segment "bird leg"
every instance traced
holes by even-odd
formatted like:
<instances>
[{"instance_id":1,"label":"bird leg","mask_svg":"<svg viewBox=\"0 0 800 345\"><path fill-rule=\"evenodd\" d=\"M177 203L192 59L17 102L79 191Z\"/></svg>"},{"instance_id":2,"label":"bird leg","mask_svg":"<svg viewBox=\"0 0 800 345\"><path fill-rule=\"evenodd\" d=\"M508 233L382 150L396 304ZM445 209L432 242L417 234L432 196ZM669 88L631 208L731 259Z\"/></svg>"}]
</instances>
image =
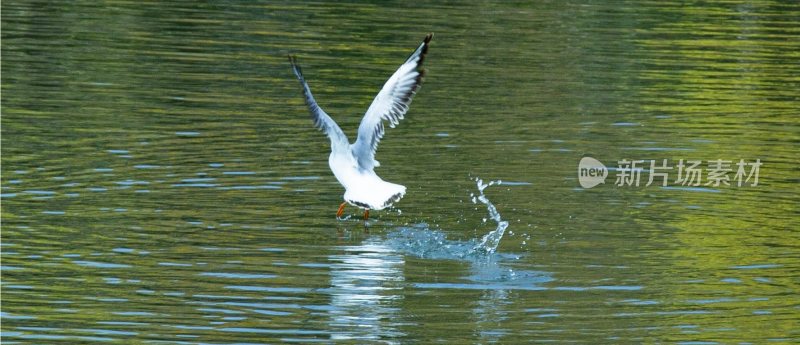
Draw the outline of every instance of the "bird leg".
<instances>
[{"instance_id":1,"label":"bird leg","mask_svg":"<svg viewBox=\"0 0 800 345\"><path fill-rule=\"evenodd\" d=\"M368 220L369 216L369 209L366 209L363 217L364 220Z\"/></svg>"},{"instance_id":2,"label":"bird leg","mask_svg":"<svg viewBox=\"0 0 800 345\"><path fill-rule=\"evenodd\" d=\"M343 214L346 204L346 202L343 202L339 207L337 212L336 214L337 218L341 218Z\"/></svg>"}]
</instances>

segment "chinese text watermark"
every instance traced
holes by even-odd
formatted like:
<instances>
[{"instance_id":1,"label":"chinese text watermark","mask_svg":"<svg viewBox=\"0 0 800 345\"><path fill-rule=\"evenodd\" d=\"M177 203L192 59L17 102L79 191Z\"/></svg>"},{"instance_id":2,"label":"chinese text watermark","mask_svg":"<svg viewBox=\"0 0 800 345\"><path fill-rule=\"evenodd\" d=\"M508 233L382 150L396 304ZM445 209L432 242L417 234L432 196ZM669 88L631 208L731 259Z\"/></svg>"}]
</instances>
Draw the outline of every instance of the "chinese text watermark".
<instances>
[{"instance_id":1,"label":"chinese text watermark","mask_svg":"<svg viewBox=\"0 0 800 345\"><path fill-rule=\"evenodd\" d=\"M716 187L725 186L757 186L759 181L759 171L763 163L758 158L754 161L747 161L743 159L736 161L719 159L706 161L681 159L676 162L667 159L655 160L635 160L624 159L617 161L617 165L614 185L621 186L647 187L652 185L663 186L673 185L697 187L702 186ZM605 182L610 170L599 161L591 157L583 157L579 163L578 170L578 178L581 186L588 189Z\"/></svg>"}]
</instances>

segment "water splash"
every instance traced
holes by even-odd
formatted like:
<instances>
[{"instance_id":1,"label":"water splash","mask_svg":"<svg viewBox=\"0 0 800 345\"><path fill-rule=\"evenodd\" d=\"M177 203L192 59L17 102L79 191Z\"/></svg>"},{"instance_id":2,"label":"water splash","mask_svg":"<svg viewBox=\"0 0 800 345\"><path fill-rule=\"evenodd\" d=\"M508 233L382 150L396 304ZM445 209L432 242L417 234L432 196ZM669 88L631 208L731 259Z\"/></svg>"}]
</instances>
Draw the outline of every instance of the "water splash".
<instances>
[{"instance_id":1,"label":"water splash","mask_svg":"<svg viewBox=\"0 0 800 345\"><path fill-rule=\"evenodd\" d=\"M395 232L388 234L388 242L396 248L419 257L435 259L463 259L471 257L486 257L495 253L509 223L503 220L496 208L484 194L486 188L493 185L500 185L502 181L490 181L486 184L481 178L475 178L479 195L471 194L471 199L474 204L482 203L486 205L489 216L496 224L496 228L479 239L474 239L466 241L457 241L447 240L443 232L430 229L428 223L421 223L408 227L401 227Z\"/></svg>"},{"instance_id":2,"label":"water splash","mask_svg":"<svg viewBox=\"0 0 800 345\"><path fill-rule=\"evenodd\" d=\"M456 283L416 283L418 287L437 288L496 289L540 289L542 284L553 280L547 272L519 270L506 267L501 263L520 259L520 255L496 252L509 223L503 220L500 214L484 193L485 188L494 185L500 185L502 181L490 181L486 183L481 179L475 178L479 195L471 194L472 201L476 204L481 203L486 206L489 216L484 222L490 219L496 223L496 228L482 237L468 240L449 240L443 231L430 228L428 224L421 223L411 226L401 227L387 234L384 244L396 251L421 258L428 259L465 261L471 264L471 275L463 278L473 283L460 282Z\"/></svg>"},{"instance_id":3,"label":"water splash","mask_svg":"<svg viewBox=\"0 0 800 345\"><path fill-rule=\"evenodd\" d=\"M473 194L472 201L475 205L479 201L485 205L486 205L490 218L497 223L496 229L483 236L479 244L472 249L475 251L483 251L490 254L495 252L509 224L508 222L503 220L495 207L484 194L484 190L489 186L502 184L502 181L491 181L485 184L481 178L475 178L480 195L476 197Z\"/></svg>"}]
</instances>

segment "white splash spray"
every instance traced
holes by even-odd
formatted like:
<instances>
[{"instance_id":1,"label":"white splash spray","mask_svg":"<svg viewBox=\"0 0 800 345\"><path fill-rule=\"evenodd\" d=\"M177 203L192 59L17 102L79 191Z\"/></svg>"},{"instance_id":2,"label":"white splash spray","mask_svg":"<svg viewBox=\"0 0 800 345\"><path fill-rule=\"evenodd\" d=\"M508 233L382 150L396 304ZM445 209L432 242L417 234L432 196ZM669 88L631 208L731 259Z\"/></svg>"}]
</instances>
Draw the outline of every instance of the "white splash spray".
<instances>
[{"instance_id":1,"label":"white splash spray","mask_svg":"<svg viewBox=\"0 0 800 345\"><path fill-rule=\"evenodd\" d=\"M475 288L490 290L520 289L531 290L544 289L541 285L553 280L549 273L536 271L513 269L504 265L505 261L519 260L520 256L516 254L498 252L497 248L509 224L501 218L500 214L484 193L485 188L494 185L500 185L502 181L491 181L485 184L482 179L476 178L479 195L471 194L472 203L486 205L489 216L483 222L491 220L498 224L494 230L481 237L468 240L449 240L443 231L432 229L425 222L409 226L400 227L388 233L383 244L396 251L409 255L425 259L463 261L471 264L471 275L464 277L468 282L443 283L439 281L431 283L432 287ZM415 286L426 287L429 283L421 282Z\"/></svg>"},{"instance_id":2,"label":"white splash spray","mask_svg":"<svg viewBox=\"0 0 800 345\"><path fill-rule=\"evenodd\" d=\"M489 186L502 184L502 181L490 181L485 184L481 178L475 178L480 195L472 197L472 202L476 204L478 201L485 204L489 213L489 217L497 223L496 229L483 236L478 244L472 249L477 252L484 252L488 254L492 254L496 251L499 244L509 223L503 220L496 208L486 196L485 197L484 190Z\"/></svg>"}]
</instances>

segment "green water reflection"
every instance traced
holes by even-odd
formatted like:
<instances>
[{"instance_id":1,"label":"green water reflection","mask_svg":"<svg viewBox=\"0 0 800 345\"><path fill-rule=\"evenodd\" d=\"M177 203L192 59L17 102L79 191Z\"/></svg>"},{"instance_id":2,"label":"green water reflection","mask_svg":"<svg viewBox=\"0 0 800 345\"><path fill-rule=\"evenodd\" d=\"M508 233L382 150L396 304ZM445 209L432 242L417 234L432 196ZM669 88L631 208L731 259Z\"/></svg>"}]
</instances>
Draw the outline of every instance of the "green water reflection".
<instances>
[{"instance_id":1,"label":"green water reflection","mask_svg":"<svg viewBox=\"0 0 800 345\"><path fill-rule=\"evenodd\" d=\"M800 96L800 4L777 1L703 3L611 1L516 3L387 4L184 2L164 4L121 1L57 3L19 1L2 4L2 337L8 343L334 343L474 343L797 342L800 248L797 177ZM333 216L343 191L327 168L328 140L312 127L285 55L298 54L317 100L351 137L379 86L429 31L436 34L427 59L428 77L401 125L388 131L378 153L380 176L410 188L396 210L375 213L367 229L358 220L336 221ZM614 169L607 183L588 190L578 187L577 162L587 154L614 168L618 160L762 160L759 186L674 188L613 186ZM431 259L388 242L406 226L445 236L447 245L478 238L494 228L483 207L470 202L475 177L508 182L485 191L510 226L499 247L501 263Z\"/></svg>"}]
</instances>

